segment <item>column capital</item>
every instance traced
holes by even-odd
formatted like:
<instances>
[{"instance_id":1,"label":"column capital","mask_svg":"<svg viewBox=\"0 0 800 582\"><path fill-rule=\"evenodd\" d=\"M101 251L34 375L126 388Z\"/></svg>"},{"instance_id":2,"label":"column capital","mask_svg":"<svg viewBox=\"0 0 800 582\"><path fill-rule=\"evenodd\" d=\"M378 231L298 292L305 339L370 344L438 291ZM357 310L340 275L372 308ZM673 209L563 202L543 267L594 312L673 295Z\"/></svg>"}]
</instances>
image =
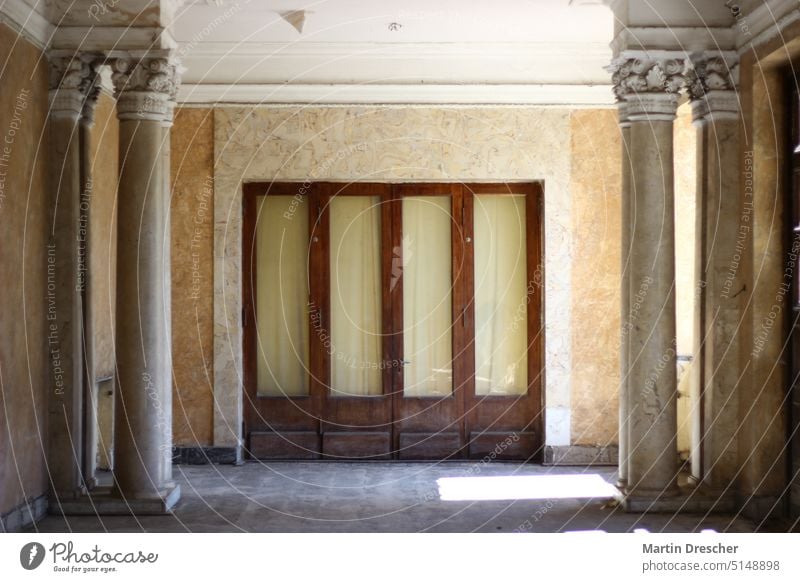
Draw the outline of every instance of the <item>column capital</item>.
<instances>
[{"instance_id":1,"label":"column capital","mask_svg":"<svg viewBox=\"0 0 800 582\"><path fill-rule=\"evenodd\" d=\"M651 93L635 93L627 95L626 98L628 105L627 113L629 122L646 121L644 122L663 121L674 121L678 105L678 97L677 93L657 92Z\"/></svg>"},{"instance_id":2,"label":"column capital","mask_svg":"<svg viewBox=\"0 0 800 582\"><path fill-rule=\"evenodd\" d=\"M118 102L118 116L120 120L148 120L164 122L171 118L171 108L168 102L174 100L180 82L181 68L177 59L169 52L150 52L143 54L126 53L110 55L108 60L112 69L112 78Z\"/></svg>"},{"instance_id":3,"label":"column capital","mask_svg":"<svg viewBox=\"0 0 800 582\"><path fill-rule=\"evenodd\" d=\"M612 73L613 90L618 100L624 100L632 94L655 93L678 94L687 82L684 75L686 58L685 53L670 52L656 53L632 53L625 53L614 59L607 69Z\"/></svg>"},{"instance_id":4,"label":"column capital","mask_svg":"<svg viewBox=\"0 0 800 582\"><path fill-rule=\"evenodd\" d=\"M616 103L618 114L618 121L619 127L623 129L630 127L630 123L628 102L625 100L621 100Z\"/></svg>"},{"instance_id":5,"label":"column capital","mask_svg":"<svg viewBox=\"0 0 800 582\"><path fill-rule=\"evenodd\" d=\"M90 53L82 53L53 51L48 55L49 69L49 83L50 115L56 117L68 117L76 121L86 112L87 100L92 99L96 101L98 88L97 81L97 74L94 63L98 56Z\"/></svg>"},{"instance_id":6,"label":"column capital","mask_svg":"<svg viewBox=\"0 0 800 582\"><path fill-rule=\"evenodd\" d=\"M173 126L174 118L174 112L177 104L173 97L166 102L166 109L164 117L162 121L162 126L166 128L170 128Z\"/></svg>"},{"instance_id":7,"label":"column capital","mask_svg":"<svg viewBox=\"0 0 800 582\"><path fill-rule=\"evenodd\" d=\"M87 93L84 100L81 115L81 122L88 127L93 127L95 120L95 113L96 107L101 90L100 86L97 82L97 77L96 77Z\"/></svg>"},{"instance_id":8,"label":"column capital","mask_svg":"<svg viewBox=\"0 0 800 582\"><path fill-rule=\"evenodd\" d=\"M708 119L738 119L740 107L737 89L739 77L738 55L730 51L709 51L692 54L687 64L687 86L692 105L693 121L698 122Z\"/></svg>"}]
</instances>

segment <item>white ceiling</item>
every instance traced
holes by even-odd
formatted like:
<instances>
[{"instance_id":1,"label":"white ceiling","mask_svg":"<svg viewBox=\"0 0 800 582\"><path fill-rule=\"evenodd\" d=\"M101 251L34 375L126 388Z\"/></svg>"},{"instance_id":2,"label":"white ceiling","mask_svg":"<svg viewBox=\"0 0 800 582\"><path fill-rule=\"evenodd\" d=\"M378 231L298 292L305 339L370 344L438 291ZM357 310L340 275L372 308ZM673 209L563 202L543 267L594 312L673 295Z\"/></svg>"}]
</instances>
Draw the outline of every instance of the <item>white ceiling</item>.
<instances>
[{"instance_id":1,"label":"white ceiling","mask_svg":"<svg viewBox=\"0 0 800 582\"><path fill-rule=\"evenodd\" d=\"M610 79L603 67L609 64L614 27L611 10L596 0L250 0L190 0L177 10L170 29L185 67L183 99L194 100L190 95L208 94L208 86L250 87L267 84L278 88L291 83L295 99L298 86L312 86L320 96L319 85L331 85L334 91L346 85L390 85L404 88L432 85L493 85L498 103L515 99L501 96L502 86L566 85L572 87L608 86ZM299 11L303 11L304 21L301 33L289 22ZM601 93L600 101L611 101L610 91ZM236 89L227 92L228 98L235 100ZM487 90L482 90L480 100L488 96ZM595 88L590 100L598 100Z\"/></svg>"},{"instance_id":2,"label":"white ceiling","mask_svg":"<svg viewBox=\"0 0 800 582\"><path fill-rule=\"evenodd\" d=\"M606 65L621 50L705 50L709 47L730 50L770 33L774 20L800 14L796 0L736 0L744 15L738 22L724 0L0 0L0 19L13 23L44 48L87 51L169 49L177 51L186 69L179 97L182 102L207 103L211 101L248 102L516 103L570 105L607 105L613 102Z\"/></svg>"},{"instance_id":3,"label":"white ceiling","mask_svg":"<svg viewBox=\"0 0 800 582\"><path fill-rule=\"evenodd\" d=\"M203 39L213 42L249 42L426 43L470 43L501 42L548 43L557 42L610 43L613 30L611 11L599 2L559 0L190 0L178 10L173 23L173 35L179 41L188 42L206 27L214 28ZM305 11L305 25L301 35L281 17L280 12ZM230 15L223 21L211 25L217 17L224 16L226 12ZM396 22L400 27L389 26Z\"/></svg>"}]
</instances>

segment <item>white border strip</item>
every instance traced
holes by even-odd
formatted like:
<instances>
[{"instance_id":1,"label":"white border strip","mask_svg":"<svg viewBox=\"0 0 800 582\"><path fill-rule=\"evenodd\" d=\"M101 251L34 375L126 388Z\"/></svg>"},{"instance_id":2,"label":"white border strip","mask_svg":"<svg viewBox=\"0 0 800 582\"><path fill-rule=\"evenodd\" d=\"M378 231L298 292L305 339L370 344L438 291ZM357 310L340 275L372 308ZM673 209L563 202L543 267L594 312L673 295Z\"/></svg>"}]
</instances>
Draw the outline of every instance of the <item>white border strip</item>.
<instances>
[{"instance_id":1,"label":"white border strip","mask_svg":"<svg viewBox=\"0 0 800 582\"><path fill-rule=\"evenodd\" d=\"M479 105L546 105L592 107L610 107L615 105L611 85L383 85L340 85L314 84L250 85L184 84L179 88L178 99L179 104L211 105L299 103L330 104L456 104Z\"/></svg>"}]
</instances>

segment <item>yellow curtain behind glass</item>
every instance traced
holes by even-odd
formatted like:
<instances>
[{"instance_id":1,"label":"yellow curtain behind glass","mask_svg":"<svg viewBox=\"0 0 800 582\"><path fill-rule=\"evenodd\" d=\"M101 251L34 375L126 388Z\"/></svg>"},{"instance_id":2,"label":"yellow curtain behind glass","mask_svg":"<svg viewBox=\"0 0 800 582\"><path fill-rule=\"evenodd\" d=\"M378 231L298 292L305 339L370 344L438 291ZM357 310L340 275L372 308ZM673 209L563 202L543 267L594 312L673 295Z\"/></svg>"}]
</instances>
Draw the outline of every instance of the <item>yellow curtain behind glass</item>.
<instances>
[{"instance_id":1,"label":"yellow curtain behind glass","mask_svg":"<svg viewBox=\"0 0 800 582\"><path fill-rule=\"evenodd\" d=\"M306 199L296 200L291 196L268 196L259 198L256 232L256 309L258 340L258 362L257 366L258 394L262 396L302 396L308 394L309 331L307 262L308 248L308 215Z\"/></svg>"},{"instance_id":2,"label":"yellow curtain behind glass","mask_svg":"<svg viewBox=\"0 0 800 582\"><path fill-rule=\"evenodd\" d=\"M365 196L337 196L330 201L331 323L331 389L334 396L352 395L361 396L382 394L381 324L380 237L380 198Z\"/></svg>"},{"instance_id":3,"label":"yellow curtain behind glass","mask_svg":"<svg viewBox=\"0 0 800 582\"><path fill-rule=\"evenodd\" d=\"M410 363L404 368L404 397L447 396L452 393L452 350L451 329L452 321L451 288L451 202L449 197L405 197L402 201L402 277L403 291L404 359Z\"/></svg>"},{"instance_id":4,"label":"yellow curtain behind glass","mask_svg":"<svg viewBox=\"0 0 800 582\"><path fill-rule=\"evenodd\" d=\"M474 205L475 318L476 391L476 395L517 395L527 391L527 332L525 196L476 195Z\"/></svg>"}]
</instances>

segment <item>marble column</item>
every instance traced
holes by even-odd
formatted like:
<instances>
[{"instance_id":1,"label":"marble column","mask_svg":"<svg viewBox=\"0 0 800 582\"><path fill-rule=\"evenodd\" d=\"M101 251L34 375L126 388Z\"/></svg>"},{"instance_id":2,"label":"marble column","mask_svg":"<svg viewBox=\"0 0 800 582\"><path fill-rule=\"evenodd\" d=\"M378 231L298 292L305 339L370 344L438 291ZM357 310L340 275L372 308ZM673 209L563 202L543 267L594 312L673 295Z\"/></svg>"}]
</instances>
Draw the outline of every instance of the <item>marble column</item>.
<instances>
[{"instance_id":1,"label":"marble column","mask_svg":"<svg viewBox=\"0 0 800 582\"><path fill-rule=\"evenodd\" d=\"M627 490L630 497L653 499L677 494L677 409L674 234L673 122L677 106L677 92L683 85L683 61L679 59L651 59L646 56L622 59L616 63L614 80L618 93L627 101L630 126L631 199L629 278L630 284L628 406L628 439Z\"/></svg>"},{"instance_id":2,"label":"marble column","mask_svg":"<svg viewBox=\"0 0 800 582\"><path fill-rule=\"evenodd\" d=\"M83 392L84 420L83 451L83 472L85 485L91 490L96 484L96 465L98 424L97 419L97 395L95 377L95 330L93 309L91 260L90 250L91 246L90 214L94 192L93 187L91 147L92 132L95 110L100 90L98 77L92 71L87 87L86 98L83 105L80 123L80 173L81 193L79 211L79 285L83 315L82 328L82 338L84 358Z\"/></svg>"},{"instance_id":3,"label":"marble column","mask_svg":"<svg viewBox=\"0 0 800 582\"><path fill-rule=\"evenodd\" d=\"M742 308L745 285L740 267L751 231L751 209L746 208L739 187L739 135L742 124L736 82L736 54L703 53L692 56L688 82L694 123L697 129L697 208L698 224L697 253L699 294L696 312L695 359L693 365L698 367L700 402L695 404L698 421L693 441L692 466L693 476L713 490L725 490L735 479L738 472L737 436L739 417L738 387L743 370L740 359Z\"/></svg>"},{"instance_id":4,"label":"marble column","mask_svg":"<svg viewBox=\"0 0 800 582\"><path fill-rule=\"evenodd\" d=\"M86 88L91 72L88 66L78 55L52 52L49 56L50 68L50 113L49 117L50 171L50 206L49 241L44 266L47 273L47 346L49 359L48 469L53 497L51 503L58 505L60 501L74 499L85 491L82 479L83 431L83 319L79 273L80 265L79 242L81 187L81 158L79 122L84 104Z\"/></svg>"},{"instance_id":5,"label":"marble column","mask_svg":"<svg viewBox=\"0 0 800 582\"><path fill-rule=\"evenodd\" d=\"M630 307L630 271L629 267L631 235L631 201L630 182L631 178L630 161L630 125L627 102L623 99L617 103L622 147L621 157L622 161L621 212L621 285L620 293L621 303L620 379L619 400L618 463L618 487L623 489L627 486L629 449L628 441L629 399L628 381L629 371Z\"/></svg>"},{"instance_id":6,"label":"marble column","mask_svg":"<svg viewBox=\"0 0 800 582\"><path fill-rule=\"evenodd\" d=\"M170 366L171 330L169 315L169 263L164 259L169 247L169 196L165 188L162 147L167 103L176 83L175 66L167 54L144 54L118 56L112 61L113 79L118 97L117 111L120 122L120 169L118 219L116 357L117 361L117 393L115 437L114 493L127 500L163 499L165 510L178 500L179 490L171 481L171 391L172 387Z\"/></svg>"},{"instance_id":7,"label":"marble column","mask_svg":"<svg viewBox=\"0 0 800 582\"><path fill-rule=\"evenodd\" d=\"M165 197L165 228L167 234L164 239L165 244L162 250L162 261L164 265L165 289L168 294L164 297L165 313L165 320L171 322L172 318L171 302L172 298L170 294L171 286L171 265L170 214L172 193L171 186L171 129L174 120L175 100L175 94L171 93L162 124L161 153L161 172ZM163 449L165 471L164 476L168 481L172 479L172 446ZM171 383L169 389L164 392L164 407L172 411L172 388ZM169 432L168 442L172 444L172 422L164 429ZM166 355L170 360L169 367L171 371L172 348L171 343Z\"/></svg>"}]
</instances>

